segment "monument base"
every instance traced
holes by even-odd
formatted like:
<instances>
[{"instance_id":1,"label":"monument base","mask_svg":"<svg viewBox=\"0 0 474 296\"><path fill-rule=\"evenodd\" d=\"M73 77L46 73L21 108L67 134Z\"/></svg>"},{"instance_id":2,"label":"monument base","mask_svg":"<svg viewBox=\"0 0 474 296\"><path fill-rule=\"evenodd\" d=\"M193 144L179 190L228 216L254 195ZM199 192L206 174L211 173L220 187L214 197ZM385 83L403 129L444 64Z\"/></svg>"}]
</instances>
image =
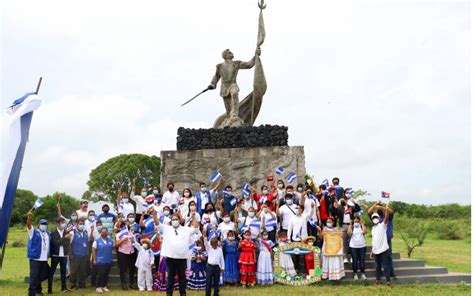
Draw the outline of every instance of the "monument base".
<instances>
[{"instance_id":1,"label":"monument base","mask_svg":"<svg viewBox=\"0 0 474 296\"><path fill-rule=\"evenodd\" d=\"M272 147L233 148L192 150L176 151L161 151L161 172L160 181L164 186L168 180L173 181L176 188L180 191L188 187L195 190L199 187L199 182L211 183L209 179L213 172L218 171L224 176L226 185L231 185L234 190L234 195L241 196L241 189L244 183L248 182L258 190L260 190L260 186L267 183L266 179L268 175L275 175L275 168L280 167L284 168L284 173L280 176L276 176L276 181L280 177L287 184L286 178L289 173L293 172L297 174L297 179L291 184L295 186L298 183L304 183L305 173L305 159L303 146L274 146Z\"/></svg>"}]
</instances>

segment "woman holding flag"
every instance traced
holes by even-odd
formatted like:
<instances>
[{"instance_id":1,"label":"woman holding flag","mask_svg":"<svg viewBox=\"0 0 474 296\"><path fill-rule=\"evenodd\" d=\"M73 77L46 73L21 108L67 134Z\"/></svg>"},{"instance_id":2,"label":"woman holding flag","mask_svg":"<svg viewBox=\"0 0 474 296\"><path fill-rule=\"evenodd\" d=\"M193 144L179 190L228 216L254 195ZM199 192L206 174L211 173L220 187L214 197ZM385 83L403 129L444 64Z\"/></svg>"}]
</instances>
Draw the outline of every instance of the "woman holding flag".
<instances>
[{"instance_id":1,"label":"woman holding flag","mask_svg":"<svg viewBox=\"0 0 474 296\"><path fill-rule=\"evenodd\" d=\"M119 232L116 234L115 243L117 250L117 257L119 265L119 272L121 281L122 289L125 290L132 289L136 289L134 282L136 251L133 245L133 235L129 228L129 221L125 222L119 222L120 224ZM127 285L127 274L128 276L128 281L129 285Z\"/></svg>"}]
</instances>

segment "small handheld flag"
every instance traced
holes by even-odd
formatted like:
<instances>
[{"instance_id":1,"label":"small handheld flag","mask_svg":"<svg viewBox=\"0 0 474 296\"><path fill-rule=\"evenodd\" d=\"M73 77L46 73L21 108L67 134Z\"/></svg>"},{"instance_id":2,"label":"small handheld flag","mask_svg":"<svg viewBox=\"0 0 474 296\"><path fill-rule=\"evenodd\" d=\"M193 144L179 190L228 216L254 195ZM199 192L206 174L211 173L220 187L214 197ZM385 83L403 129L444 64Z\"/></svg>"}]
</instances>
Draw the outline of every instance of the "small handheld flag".
<instances>
[{"instance_id":1,"label":"small handheld flag","mask_svg":"<svg viewBox=\"0 0 474 296\"><path fill-rule=\"evenodd\" d=\"M296 173L292 172L293 173L288 174L287 178L287 182L289 183L293 183L296 179L297 177Z\"/></svg>"},{"instance_id":2,"label":"small handheld flag","mask_svg":"<svg viewBox=\"0 0 474 296\"><path fill-rule=\"evenodd\" d=\"M245 183L243 186L242 190L242 194L245 196L249 196L250 194L250 187L249 183Z\"/></svg>"},{"instance_id":3,"label":"small handheld flag","mask_svg":"<svg viewBox=\"0 0 474 296\"><path fill-rule=\"evenodd\" d=\"M34 204L33 207L33 209L36 209L42 206L44 203L41 199L37 199Z\"/></svg>"},{"instance_id":4,"label":"small handheld flag","mask_svg":"<svg viewBox=\"0 0 474 296\"><path fill-rule=\"evenodd\" d=\"M381 193L381 197L384 198L390 198L390 194L391 193L382 191Z\"/></svg>"},{"instance_id":5,"label":"small handheld flag","mask_svg":"<svg viewBox=\"0 0 474 296\"><path fill-rule=\"evenodd\" d=\"M234 196L230 202L230 205L233 206L235 206L237 203L237 198L235 197Z\"/></svg>"},{"instance_id":6,"label":"small handheld flag","mask_svg":"<svg viewBox=\"0 0 474 296\"><path fill-rule=\"evenodd\" d=\"M217 171L213 173L210 178L211 182L215 182L219 180L222 176L222 174L218 171Z\"/></svg>"},{"instance_id":7,"label":"small handheld flag","mask_svg":"<svg viewBox=\"0 0 474 296\"><path fill-rule=\"evenodd\" d=\"M327 188L329 186L329 182L328 179L324 179L322 182L322 185L325 185Z\"/></svg>"},{"instance_id":8,"label":"small handheld flag","mask_svg":"<svg viewBox=\"0 0 474 296\"><path fill-rule=\"evenodd\" d=\"M282 175L284 170L283 167L278 167L276 170L276 174L278 175Z\"/></svg>"}]
</instances>

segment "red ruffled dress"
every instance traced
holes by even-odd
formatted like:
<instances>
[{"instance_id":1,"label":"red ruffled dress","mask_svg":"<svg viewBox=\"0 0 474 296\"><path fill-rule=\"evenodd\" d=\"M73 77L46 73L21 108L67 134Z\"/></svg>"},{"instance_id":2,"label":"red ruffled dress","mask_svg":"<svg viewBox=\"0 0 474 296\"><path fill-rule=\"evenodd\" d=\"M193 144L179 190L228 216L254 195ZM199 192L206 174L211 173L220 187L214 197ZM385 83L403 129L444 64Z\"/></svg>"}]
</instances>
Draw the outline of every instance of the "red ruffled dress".
<instances>
[{"instance_id":1,"label":"red ruffled dress","mask_svg":"<svg viewBox=\"0 0 474 296\"><path fill-rule=\"evenodd\" d=\"M307 272L307 274L310 274L310 270L311 270L315 268L314 263L314 254L312 251L311 253L305 254L305 260Z\"/></svg>"},{"instance_id":2,"label":"red ruffled dress","mask_svg":"<svg viewBox=\"0 0 474 296\"><path fill-rule=\"evenodd\" d=\"M256 244L252 241L247 240L243 240L242 243L241 252L239 257L239 261L240 280L241 284L251 285L256 283L256 260L255 256Z\"/></svg>"}]
</instances>

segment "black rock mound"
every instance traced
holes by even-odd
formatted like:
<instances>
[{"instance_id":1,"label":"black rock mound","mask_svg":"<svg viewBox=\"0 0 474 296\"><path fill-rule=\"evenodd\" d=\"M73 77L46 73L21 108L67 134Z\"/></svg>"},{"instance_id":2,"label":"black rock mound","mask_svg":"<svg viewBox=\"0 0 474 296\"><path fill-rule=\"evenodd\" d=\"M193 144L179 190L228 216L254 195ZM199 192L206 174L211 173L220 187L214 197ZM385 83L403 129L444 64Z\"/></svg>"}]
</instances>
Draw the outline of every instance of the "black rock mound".
<instances>
[{"instance_id":1,"label":"black rock mound","mask_svg":"<svg viewBox=\"0 0 474 296\"><path fill-rule=\"evenodd\" d=\"M257 127L235 127L219 129L212 128L210 129L189 129L181 127L178 129L177 146L177 150L219 149L220 148L240 148L257 147L280 146L288 146L288 127L284 126L270 125L262 125Z\"/></svg>"}]
</instances>

